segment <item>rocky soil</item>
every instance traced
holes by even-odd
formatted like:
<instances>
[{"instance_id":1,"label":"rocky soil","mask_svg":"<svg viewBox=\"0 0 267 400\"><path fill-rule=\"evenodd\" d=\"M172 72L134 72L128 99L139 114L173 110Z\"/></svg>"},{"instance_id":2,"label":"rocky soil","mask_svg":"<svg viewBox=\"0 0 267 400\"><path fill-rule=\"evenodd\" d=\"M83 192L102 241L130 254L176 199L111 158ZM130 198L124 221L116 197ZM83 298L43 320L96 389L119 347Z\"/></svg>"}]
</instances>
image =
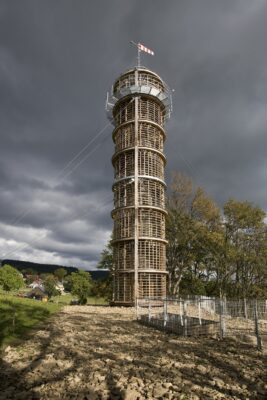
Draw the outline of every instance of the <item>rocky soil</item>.
<instances>
[{"instance_id":1,"label":"rocky soil","mask_svg":"<svg viewBox=\"0 0 267 400\"><path fill-rule=\"evenodd\" d=\"M184 400L249 399L262 400L267 398L266 361L266 353L256 351L254 344L244 343L229 338L222 341L210 338L183 338L161 332L139 325L135 320L134 310L117 308L85 306L64 307L62 312L52 318L45 328L34 333L31 338L19 346L6 348L0 363L0 400L17 399L120 399L128 400L147 399L177 399Z\"/></svg>"}]
</instances>

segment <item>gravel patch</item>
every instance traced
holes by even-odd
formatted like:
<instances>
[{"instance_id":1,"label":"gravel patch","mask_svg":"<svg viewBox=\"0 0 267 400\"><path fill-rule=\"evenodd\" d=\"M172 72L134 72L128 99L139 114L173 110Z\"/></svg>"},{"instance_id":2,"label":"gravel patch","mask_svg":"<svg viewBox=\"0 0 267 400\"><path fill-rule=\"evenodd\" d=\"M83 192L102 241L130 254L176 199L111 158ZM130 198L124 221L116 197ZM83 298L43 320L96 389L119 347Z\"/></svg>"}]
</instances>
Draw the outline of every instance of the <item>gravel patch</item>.
<instances>
[{"instance_id":1,"label":"gravel patch","mask_svg":"<svg viewBox=\"0 0 267 400\"><path fill-rule=\"evenodd\" d=\"M210 338L185 338L167 334L139 324L135 321L135 313L133 309L87 306L67 306L58 314L52 317L45 328L34 333L21 347L7 347L0 363L0 400L16 399L104 399L124 400L151 399L210 400L222 399L237 400L253 399L258 400L267 399L266 360L266 353L258 352L252 344L240 342L229 338L222 341Z\"/></svg>"}]
</instances>

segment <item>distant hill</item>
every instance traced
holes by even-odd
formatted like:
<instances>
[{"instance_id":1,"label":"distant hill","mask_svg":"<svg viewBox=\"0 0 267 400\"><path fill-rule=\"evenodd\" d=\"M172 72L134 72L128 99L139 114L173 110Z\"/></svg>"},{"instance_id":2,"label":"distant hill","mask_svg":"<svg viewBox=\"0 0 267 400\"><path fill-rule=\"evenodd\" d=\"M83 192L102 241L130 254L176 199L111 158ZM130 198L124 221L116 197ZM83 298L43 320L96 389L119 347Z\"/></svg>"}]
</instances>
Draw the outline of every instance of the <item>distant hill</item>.
<instances>
[{"instance_id":1,"label":"distant hill","mask_svg":"<svg viewBox=\"0 0 267 400\"><path fill-rule=\"evenodd\" d=\"M3 259L5 260L1 260L1 266L7 264L12 266L20 271L30 268L40 274L43 273L53 273L56 269L60 268L64 268L68 273L69 274L73 272L77 272L79 268L73 267L69 267L60 265L48 264L35 263L26 261L15 260ZM96 270L92 271L88 271L92 277L93 281L94 280L102 279L107 277L109 273L109 271L105 270Z\"/></svg>"},{"instance_id":2,"label":"distant hill","mask_svg":"<svg viewBox=\"0 0 267 400\"><path fill-rule=\"evenodd\" d=\"M108 277L109 273L109 271L107 270L95 270L91 271L86 271L89 272L93 280L95 280L104 279Z\"/></svg>"},{"instance_id":3,"label":"distant hill","mask_svg":"<svg viewBox=\"0 0 267 400\"><path fill-rule=\"evenodd\" d=\"M53 273L56 269L61 268L62 268L66 269L68 273L74 272L78 271L78 269L74 267L67 267L60 265L47 264L35 263L26 261L14 260L5 259L0 262L2 266L6 264L10 265L17 269L21 271L25 269L29 269L30 268L39 273Z\"/></svg>"}]
</instances>

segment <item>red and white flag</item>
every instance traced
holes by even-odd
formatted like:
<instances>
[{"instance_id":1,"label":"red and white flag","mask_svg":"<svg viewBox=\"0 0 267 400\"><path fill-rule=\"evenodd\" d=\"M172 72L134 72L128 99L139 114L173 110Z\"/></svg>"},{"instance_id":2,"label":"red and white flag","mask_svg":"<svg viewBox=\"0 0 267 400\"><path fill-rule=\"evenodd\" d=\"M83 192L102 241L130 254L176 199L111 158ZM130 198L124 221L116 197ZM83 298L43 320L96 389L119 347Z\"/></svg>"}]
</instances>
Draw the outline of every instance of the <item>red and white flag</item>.
<instances>
[{"instance_id":1,"label":"red and white flag","mask_svg":"<svg viewBox=\"0 0 267 400\"><path fill-rule=\"evenodd\" d=\"M138 42L138 47L139 51L142 51L147 53L151 55L154 55L154 51L151 50L144 46L143 44L139 43Z\"/></svg>"}]
</instances>

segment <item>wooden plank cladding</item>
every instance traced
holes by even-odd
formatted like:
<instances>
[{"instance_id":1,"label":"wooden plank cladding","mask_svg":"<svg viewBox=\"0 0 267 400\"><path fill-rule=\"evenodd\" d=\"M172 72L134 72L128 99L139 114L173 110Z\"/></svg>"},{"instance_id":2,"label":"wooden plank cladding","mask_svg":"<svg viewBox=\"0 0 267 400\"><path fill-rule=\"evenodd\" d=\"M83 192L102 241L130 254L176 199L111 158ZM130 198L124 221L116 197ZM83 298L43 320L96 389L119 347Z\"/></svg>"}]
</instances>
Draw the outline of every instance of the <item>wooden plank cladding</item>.
<instances>
[{"instance_id":1,"label":"wooden plank cladding","mask_svg":"<svg viewBox=\"0 0 267 400\"><path fill-rule=\"evenodd\" d=\"M139 208L138 213L138 232L140 237L147 237L156 238L160 239L165 240L165 214L161 211L153 209L148 208ZM125 238L129 239L134 237L134 224L135 212L134 208L124 208L113 211L114 225L113 236L114 240Z\"/></svg>"},{"instance_id":2,"label":"wooden plank cladding","mask_svg":"<svg viewBox=\"0 0 267 400\"><path fill-rule=\"evenodd\" d=\"M140 239L138 243L139 264L138 269L143 270L149 269L150 270L164 270L166 259L166 248L165 244L154 240ZM118 271L134 271L134 240L130 240L128 241L120 241L114 244L114 262L116 265Z\"/></svg>"},{"instance_id":3,"label":"wooden plank cladding","mask_svg":"<svg viewBox=\"0 0 267 400\"><path fill-rule=\"evenodd\" d=\"M159 181L146 178L140 178L138 182L138 186L139 206L148 206L160 208L165 209L165 187L163 183ZM114 204L115 208L128 207L134 206L134 183L132 179L127 179L119 182L115 184L113 188L114 196Z\"/></svg>"},{"instance_id":4,"label":"wooden plank cladding","mask_svg":"<svg viewBox=\"0 0 267 400\"><path fill-rule=\"evenodd\" d=\"M139 194L139 205L142 206L147 206L156 207L164 209L165 207L165 188L164 184L159 181L154 180L145 178L140 178L138 183L139 185L138 196Z\"/></svg>"},{"instance_id":5,"label":"wooden plank cladding","mask_svg":"<svg viewBox=\"0 0 267 400\"><path fill-rule=\"evenodd\" d=\"M115 150L112 160L114 171L114 182L113 186L114 200L114 207L112 214L114 221L113 237L114 277L113 303L119 305L134 305L137 298L155 297L160 298L166 296L166 255L165 222L166 217L165 204L165 185L164 181L165 157L163 153L165 137L164 126L165 120L170 108L167 103L169 98L168 90L166 85L157 74L142 67L136 67L120 76L115 82L113 91L114 101L111 110L115 127L113 134Z\"/></svg>"},{"instance_id":6,"label":"wooden plank cladding","mask_svg":"<svg viewBox=\"0 0 267 400\"><path fill-rule=\"evenodd\" d=\"M143 149L139 149L138 156L138 171L139 175L146 175L156 177L163 180L164 178L164 173L165 159L162 158L161 155L150 150Z\"/></svg>"},{"instance_id":7,"label":"wooden plank cladding","mask_svg":"<svg viewBox=\"0 0 267 400\"><path fill-rule=\"evenodd\" d=\"M138 119L143 120L151 121L159 125L163 126L164 122L165 114L164 109L159 102L154 100L150 97L146 97L142 96L139 100L138 105ZM114 112L114 119L117 126L130 121L134 121L135 117L135 112L134 103L131 98L126 98L128 99L122 101L115 107Z\"/></svg>"},{"instance_id":8,"label":"wooden plank cladding","mask_svg":"<svg viewBox=\"0 0 267 400\"><path fill-rule=\"evenodd\" d=\"M124 241L118 242L113 246L114 254L113 252L114 262L117 268L117 271L128 270L134 270L134 241L132 240L130 241Z\"/></svg>"},{"instance_id":9,"label":"wooden plank cladding","mask_svg":"<svg viewBox=\"0 0 267 400\"><path fill-rule=\"evenodd\" d=\"M139 269L141 270L150 269L165 270L166 258L166 248L165 244L159 241L147 240L139 240L139 253L138 251L139 257Z\"/></svg>"},{"instance_id":10,"label":"wooden plank cladding","mask_svg":"<svg viewBox=\"0 0 267 400\"><path fill-rule=\"evenodd\" d=\"M164 179L164 173L165 159L158 153L150 150L139 148L138 153L138 175L144 175L156 177L162 180ZM113 162L114 168L114 176L115 180L123 178L134 175L135 161L135 150L130 150L118 154L115 158Z\"/></svg>"},{"instance_id":11,"label":"wooden plank cladding","mask_svg":"<svg viewBox=\"0 0 267 400\"><path fill-rule=\"evenodd\" d=\"M114 240L126 238L126 239L135 237L134 236L134 219L135 215L133 207L129 209L125 208L127 209L122 209L117 211L113 213L114 223L113 236Z\"/></svg>"},{"instance_id":12,"label":"wooden plank cladding","mask_svg":"<svg viewBox=\"0 0 267 400\"><path fill-rule=\"evenodd\" d=\"M164 135L162 130L158 127L147 122L140 122L138 132L139 133L138 138L138 144L140 147L144 147L153 148L162 152L163 151L164 139Z\"/></svg>"},{"instance_id":13,"label":"wooden plank cladding","mask_svg":"<svg viewBox=\"0 0 267 400\"><path fill-rule=\"evenodd\" d=\"M133 274L126 273L122 272L117 272L115 269L114 280L114 293L115 295L114 302L116 302L123 305L131 305L134 297L134 279Z\"/></svg>"},{"instance_id":14,"label":"wooden plank cladding","mask_svg":"<svg viewBox=\"0 0 267 400\"><path fill-rule=\"evenodd\" d=\"M144 209L140 208L138 214L139 236L142 237L149 237L154 238L165 239L165 214L160 211L151 209Z\"/></svg>"},{"instance_id":15,"label":"wooden plank cladding","mask_svg":"<svg viewBox=\"0 0 267 400\"><path fill-rule=\"evenodd\" d=\"M152 297L154 298L161 297L165 297L166 295L166 275L164 274L150 273L140 273L139 276L139 298L143 299Z\"/></svg>"},{"instance_id":16,"label":"wooden plank cladding","mask_svg":"<svg viewBox=\"0 0 267 400\"><path fill-rule=\"evenodd\" d=\"M161 128L155 125L150 122L140 122L138 132L138 147L145 147L155 149L162 152L164 143L164 133ZM134 123L130 122L122 126L115 131L114 135L115 151L118 152L122 150L134 147L135 141Z\"/></svg>"}]
</instances>

